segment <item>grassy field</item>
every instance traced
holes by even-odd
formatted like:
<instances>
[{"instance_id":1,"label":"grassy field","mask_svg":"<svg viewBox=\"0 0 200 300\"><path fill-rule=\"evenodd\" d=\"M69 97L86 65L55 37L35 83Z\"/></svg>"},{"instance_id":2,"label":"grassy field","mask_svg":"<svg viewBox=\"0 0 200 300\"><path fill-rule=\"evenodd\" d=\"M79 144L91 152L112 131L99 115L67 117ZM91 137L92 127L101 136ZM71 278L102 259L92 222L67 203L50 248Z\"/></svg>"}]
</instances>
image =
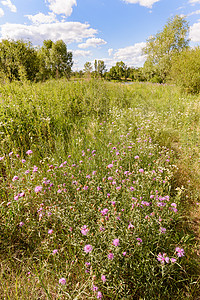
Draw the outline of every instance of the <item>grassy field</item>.
<instances>
[{"instance_id":1,"label":"grassy field","mask_svg":"<svg viewBox=\"0 0 200 300\"><path fill-rule=\"evenodd\" d=\"M175 86L136 83L129 85L99 81L71 82L62 80L29 85L17 83L0 86L0 194L1 198L0 229L0 294L3 299L170 299L198 299L200 292L199 235L200 202L199 198L200 164L200 102L199 96L188 96L181 94Z\"/></svg>"}]
</instances>

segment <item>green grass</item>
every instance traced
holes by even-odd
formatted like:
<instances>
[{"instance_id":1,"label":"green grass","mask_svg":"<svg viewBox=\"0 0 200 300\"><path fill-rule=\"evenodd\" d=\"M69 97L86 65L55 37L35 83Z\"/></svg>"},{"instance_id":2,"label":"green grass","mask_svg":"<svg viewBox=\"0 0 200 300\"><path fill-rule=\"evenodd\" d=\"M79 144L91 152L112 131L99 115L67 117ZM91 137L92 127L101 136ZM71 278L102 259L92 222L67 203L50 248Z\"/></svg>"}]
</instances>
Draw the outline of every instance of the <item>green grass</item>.
<instances>
[{"instance_id":1,"label":"green grass","mask_svg":"<svg viewBox=\"0 0 200 300\"><path fill-rule=\"evenodd\" d=\"M31 85L15 83L1 86L0 127L1 158L0 163L1 228L0 237L0 256L1 260L0 293L6 299L95 299L102 294L104 299L198 299L199 291L199 266L198 248L199 226L197 222L199 215L199 143L199 125L200 109L198 96L184 96L175 86L136 83L127 86L123 84L98 81L72 82L61 80ZM178 257L176 248L184 249L184 256ZM85 245L92 245L92 251L88 254L84 250ZM59 284L60 278L65 278L65 285ZM117 247L113 243L116 238L120 241ZM162 263L157 259L162 256L166 261ZM114 255L112 260L107 257L110 252ZM104 283L101 278L102 274L107 277ZM34 153L26 154L31 149Z\"/></svg>"}]
</instances>

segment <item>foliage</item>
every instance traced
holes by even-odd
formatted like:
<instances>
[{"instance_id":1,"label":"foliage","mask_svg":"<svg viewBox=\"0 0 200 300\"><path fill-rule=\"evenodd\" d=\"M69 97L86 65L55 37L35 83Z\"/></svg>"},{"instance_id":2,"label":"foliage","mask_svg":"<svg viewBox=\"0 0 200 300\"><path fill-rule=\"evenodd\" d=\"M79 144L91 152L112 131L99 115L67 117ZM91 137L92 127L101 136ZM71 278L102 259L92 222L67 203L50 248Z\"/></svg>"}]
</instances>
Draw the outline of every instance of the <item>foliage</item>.
<instances>
[{"instance_id":1,"label":"foliage","mask_svg":"<svg viewBox=\"0 0 200 300\"><path fill-rule=\"evenodd\" d=\"M118 80L125 79L126 81L127 75L127 67L124 62L120 61L121 62L117 62L115 66L111 67L111 68L107 74L106 73L106 78L110 80Z\"/></svg>"},{"instance_id":2,"label":"foliage","mask_svg":"<svg viewBox=\"0 0 200 300\"><path fill-rule=\"evenodd\" d=\"M100 77L102 78L106 71L106 66L103 60L95 60L94 65L94 69L95 77L101 76Z\"/></svg>"},{"instance_id":3,"label":"foliage","mask_svg":"<svg viewBox=\"0 0 200 300\"><path fill-rule=\"evenodd\" d=\"M194 234L183 223L187 221L186 208L198 211L197 198L197 189L191 188L195 181L199 188L199 162L198 136L200 113L198 97L192 96L182 98L175 86L135 83L129 86L99 81L69 82L63 79L30 85L13 83L1 87L0 126L1 141L0 164L1 227L0 236L1 281L0 292L3 298L34 299L46 298L59 299L90 299L100 298L102 294L105 299L185 299L189 297L194 300L199 295L198 282L198 266L195 257L195 243ZM179 178L186 173L188 177L186 183ZM187 206L188 198L193 198L194 202Z\"/></svg>"},{"instance_id":4,"label":"foliage","mask_svg":"<svg viewBox=\"0 0 200 300\"><path fill-rule=\"evenodd\" d=\"M39 63L36 50L35 50L30 42L25 42L21 40L13 41L15 40L2 40L0 43L0 69L3 74L8 78L10 82L14 80L27 80L34 81L39 67Z\"/></svg>"},{"instance_id":5,"label":"foliage","mask_svg":"<svg viewBox=\"0 0 200 300\"><path fill-rule=\"evenodd\" d=\"M171 59L173 55L180 52L188 47L189 40L187 38L188 33L189 29L189 26L185 18L177 15L176 16L168 20L167 24L164 27L162 31L158 33L154 36L148 38L146 46L142 51L147 55L147 59L144 65L144 71L146 75L147 79L151 79L155 74L160 77L160 80L165 81L170 71L171 65Z\"/></svg>"},{"instance_id":6,"label":"foliage","mask_svg":"<svg viewBox=\"0 0 200 300\"><path fill-rule=\"evenodd\" d=\"M200 47L196 47L192 49L188 49L177 55L173 57L172 64L171 72L170 73L172 82L177 84L177 85L181 87L181 89L189 93L199 93L200 91Z\"/></svg>"}]
</instances>

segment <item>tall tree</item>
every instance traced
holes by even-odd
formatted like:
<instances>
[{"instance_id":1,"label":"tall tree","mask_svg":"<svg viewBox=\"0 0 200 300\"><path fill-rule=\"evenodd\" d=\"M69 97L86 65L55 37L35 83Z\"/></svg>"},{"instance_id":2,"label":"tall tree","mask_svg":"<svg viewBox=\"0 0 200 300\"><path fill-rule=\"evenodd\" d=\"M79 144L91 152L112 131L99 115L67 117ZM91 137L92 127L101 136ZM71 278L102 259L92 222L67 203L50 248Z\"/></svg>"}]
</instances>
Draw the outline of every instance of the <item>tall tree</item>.
<instances>
[{"instance_id":1,"label":"tall tree","mask_svg":"<svg viewBox=\"0 0 200 300\"><path fill-rule=\"evenodd\" d=\"M158 33L154 36L149 37L147 41L146 46L143 50L143 53L147 55L147 59L144 65L144 71L147 77L149 76L150 78L156 75L160 77L161 81L165 81L169 73L171 66L171 59L174 54L180 52L188 47L189 42L188 35L189 31L189 27L188 23L185 18L178 15L174 17L169 19L167 23L164 27L162 31Z\"/></svg>"}]
</instances>

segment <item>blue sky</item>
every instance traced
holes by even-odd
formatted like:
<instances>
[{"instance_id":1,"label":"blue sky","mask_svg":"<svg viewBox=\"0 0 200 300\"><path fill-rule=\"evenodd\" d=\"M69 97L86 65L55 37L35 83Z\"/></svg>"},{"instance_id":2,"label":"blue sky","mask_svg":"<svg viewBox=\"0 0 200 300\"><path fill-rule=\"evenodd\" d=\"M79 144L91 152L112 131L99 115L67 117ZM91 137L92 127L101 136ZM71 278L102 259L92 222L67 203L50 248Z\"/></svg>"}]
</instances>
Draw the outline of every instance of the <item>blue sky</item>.
<instances>
[{"instance_id":1,"label":"blue sky","mask_svg":"<svg viewBox=\"0 0 200 300\"><path fill-rule=\"evenodd\" d=\"M93 64L95 59L103 59L108 69L118 61L123 61L129 66L139 67L143 65L145 58L142 54L141 50L145 45L146 40L150 35L154 35L161 30L168 20L177 14L185 16L190 26L190 36L192 46L200 44L200 0L0 0L0 39L19 39L30 40L34 46L41 46L44 39L51 39L54 41L61 39L67 44L67 49L73 52L74 70L83 69L84 63L89 60Z\"/></svg>"}]
</instances>

